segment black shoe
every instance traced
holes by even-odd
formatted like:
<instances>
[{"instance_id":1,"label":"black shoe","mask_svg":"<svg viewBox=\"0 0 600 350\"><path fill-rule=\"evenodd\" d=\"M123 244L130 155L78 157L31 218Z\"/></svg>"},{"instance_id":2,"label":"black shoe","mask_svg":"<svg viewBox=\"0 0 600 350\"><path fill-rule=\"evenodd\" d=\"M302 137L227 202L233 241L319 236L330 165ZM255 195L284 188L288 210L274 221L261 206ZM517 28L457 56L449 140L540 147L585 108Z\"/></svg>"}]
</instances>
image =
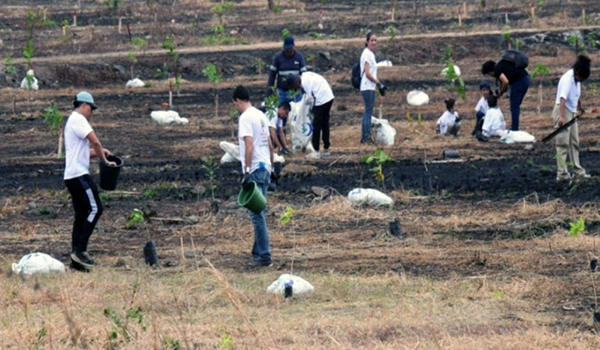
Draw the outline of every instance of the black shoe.
<instances>
[{"instance_id":1,"label":"black shoe","mask_svg":"<svg viewBox=\"0 0 600 350\"><path fill-rule=\"evenodd\" d=\"M71 270L85 273L89 273L91 270L86 267L85 266L74 261L71 261L70 266L69 266Z\"/></svg>"},{"instance_id":2,"label":"black shoe","mask_svg":"<svg viewBox=\"0 0 600 350\"><path fill-rule=\"evenodd\" d=\"M79 263L85 267L91 267L95 265L94 260L90 258L90 257L87 252L80 252L74 251L76 252L71 253L71 259L75 262Z\"/></svg>"},{"instance_id":3,"label":"black shoe","mask_svg":"<svg viewBox=\"0 0 600 350\"><path fill-rule=\"evenodd\" d=\"M268 262L258 261L254 260L248 263L249 268L250 267L269 267L273 266L273 265L272 261Z\"/></svg>"}]
</instances>

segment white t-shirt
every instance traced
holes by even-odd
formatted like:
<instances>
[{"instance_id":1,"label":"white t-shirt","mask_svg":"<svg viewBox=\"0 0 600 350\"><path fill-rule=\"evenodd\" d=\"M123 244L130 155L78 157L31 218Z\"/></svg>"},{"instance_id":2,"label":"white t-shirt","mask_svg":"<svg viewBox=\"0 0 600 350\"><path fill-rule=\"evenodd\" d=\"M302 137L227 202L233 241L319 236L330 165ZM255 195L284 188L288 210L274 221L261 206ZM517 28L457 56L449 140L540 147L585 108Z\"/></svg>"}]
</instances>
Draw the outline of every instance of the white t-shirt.
<instances>
[{"instance_id":1,"label":"white t-shirt","mask_svg":"<svg viewBox=\"0 0 600 350\"><path fill-rule=\"evenodd\" d=\"M301 86L305 93L310 99L314 99L314 106L321 106L325 104L334 99L334 95L330 86L324 77L312 72L306 72L301 75Z\"/></svg>"},{"instance_id":2,"label":"white t-shirt","mask_svg":"<svg viewBox=\"0 0 600 350\"><path fill-rule=\"evenodd\" d=\"M560 104L561 97L566 100L566 107L571 113L576 113L581 92L581 85L579 82L575 82L573 69L570 69L561 77L558 84L556 100L555 101L556 104Z\"/></svg>"},{"instance_id":3,"label":"white t-shirt","mask_svg":"<svg viewBox=\"0 0 600 350\"><path fill-rule=\"evenodd\" d=\"M480 112L480 111L485 115L489 109L489 105L487 99L483 97L481 97L476 106L475 109L476 112Z\"/></svg>"},{"instance_id":4,"label":"white t-shirt","mask_svg":"<svg viewBox=\"0 0 600 350\"><path fill-rule=\"evenodd\" d=\"M276 109L278 108L272 109L272 114L271 115L267 113L265 114L267 118L269 121L269 127L275 128L276 130L281 127L283 127L283 121L282 119L278 117L278 109Z\"/></svg>"},{"instance_id":5,"label":"white t-shirt","mask_svg":"<svg viewBox=\"0 0 600 350\"><path fill-rule=\"evenodd\" d=\"M377 65L375 56L373 52L369 48L365 48L362 53L360 60L361 80L360 91L366 91L370 90L374 91L376 87L376 84L367 78L366 74L364 71L365 66L365 62L369 62L370 71L371 75L377 78Z\"/></svg>"},{"instance_id":6,"label":"white t-shirt","mask_svg":"<svg viewBox=\"0 0 600 350\"><path fill-rule=\"evenodd\" d=\"M78 112L73 111L66 123L64 134L66 157L66 162L64 174L64 180L72 179L89 173L90 155L90 145L87 137L93 130L87 119Z\"/></svg>"},{"instance_id":7,"label":"white t-shirt","mask_svg":"<svg viewBox=\"0 0 600 350\"><path fill-rule=\"evenodd\" d=\"M459 116L457 111L453 112L453 113L447 110L446 110L438 120L437 123L440 127L440 134L445 136L448 132L448 128L456 122L456 118L460 117Z\"/></svg>"},{"instance_id":8,"label":"white t-shirt","mask_svg":"<svg viewBox=\"0 0 600 350\"><path fill-rule=\"evenodd\" d=\"M484 123L482 127L482 131L483 135L487 137L497 136L501 137L505 133L501 132L506 130L505 120L502 112L499 107L489 108L484 118Z\"/></svg>"},{"instance_id":9,"label":"white t-shirt","mask_svg":"<svg viewBox=\"0 0 600 350\"><path fill-rule=\"evenodd\" d=\"M245 146L244 137L248 136L252 137L253 141L252 164L250 166L251 173L260 168L264 168L271 172L270 152L269 143L269 122L265 114L254 107L250 107L240 116L239 121L238 137L240 148L240 158L243 172L246 166L245 161Z\"/></svg>"}]
</instances>

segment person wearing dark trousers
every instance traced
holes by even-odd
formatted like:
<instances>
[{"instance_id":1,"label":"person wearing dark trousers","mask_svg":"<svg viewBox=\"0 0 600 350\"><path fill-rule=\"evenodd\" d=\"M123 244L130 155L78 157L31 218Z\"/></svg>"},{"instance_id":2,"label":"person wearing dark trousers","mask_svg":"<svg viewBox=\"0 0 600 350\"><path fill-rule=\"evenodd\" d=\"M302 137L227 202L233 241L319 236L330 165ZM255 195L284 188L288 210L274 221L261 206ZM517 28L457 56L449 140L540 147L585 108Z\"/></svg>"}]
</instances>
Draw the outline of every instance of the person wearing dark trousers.
<instances>
[{"instance_id":1,"label":"person wearing dark trousers","mask_svg":"<svg viewBox=\"0 0 600 350\"><path fill-rule=\"evenodd\" d=\"M315 150L306 156L310 159L325 159L330 157L330 133L329 124L331 107L334 99L334 95L330 86L324 77L312 72L307 72L300 76L293 74L288 75L287 80L289 86L296 90L300 89L312 102L313 110L313 126L312 145ZM323 151L319 153L320 147L320 142L322 136L324 147Z\"/></svg>"},{"instance_id":2,"label":"person wearing dark trousers","mask_svg":"<svg viewBox=\"0 0 600 350\"><path fill-rule=\"evenodd\" d=\"M482 74L494 77L500 81L501 85L500 89L497 94L499 100L508 90L510 85L510 99L511 121L511 130L518 131L519 129L520 116L521 112L520 107L529 87L530 81L530 77L525 68L520 68L514 63L504 59L497 62L489 60L482 65Z\"/></svg>"},{"instance_id":3,"label":"person wearing dark trousers","mask_svg":"<svg viewBox=\"0 0 600 350\"><path fill-rule=\"evenodd\" d=\"M88 268L94 265L94 261L87 252L89 240L104 208L99 197L97 188L89 173L90 157L98 157L102 163L115 167L115 162L109 162L106 157L112 153L103 148L90 124L92 113L97 107L91 94L82 90L75 98L74 103L74 110L67 120L64 133L65 139L66 161L64 175L64 181L72 197L72 201L75 213L75 219L72 234L72 251L70 256L73 263Z\"/></svg>"},{"instance_id":4,"label":"person wearing dark trousers","mask_svg":"<svg viewBox=\"0 0 600 350\"><path fill-rule=\"evenodd\" d=\"M273 158L273 150L269 130L269 122L264 113L253 107L249 101L249 93L246 87L240 85L235 88L232 97L234 106L241 114L239 118L238 137L240 148L240 158L243 172L241 183L242 187L246 189L254 181L266 200L272 170ZM254 229L254 242L252 250L252 259L249 263L249 267L267 267L272 266L272 258L270 250L269 235L266 220L266 208L258 213L250 212Z\"/></svg>"}]
</instances>

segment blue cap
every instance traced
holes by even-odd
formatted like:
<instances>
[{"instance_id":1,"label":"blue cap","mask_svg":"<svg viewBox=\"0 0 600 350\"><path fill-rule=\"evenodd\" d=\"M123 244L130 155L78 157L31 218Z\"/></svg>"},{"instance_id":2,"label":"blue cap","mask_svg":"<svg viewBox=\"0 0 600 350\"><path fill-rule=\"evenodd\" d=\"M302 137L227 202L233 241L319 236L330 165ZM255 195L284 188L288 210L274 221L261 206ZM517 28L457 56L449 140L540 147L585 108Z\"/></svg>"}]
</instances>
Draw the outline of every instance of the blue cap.
<instances>
[{"instance_id":1,"label":"blue cap","mask_svg":"<svg viewBox=\"0 0 600 350\"><path fill-rule=\"evenodd\" d=\"M92 110L93 110L97 109L97 105L96 107L93 97L89 92L84 91L77 93L76 100L78 102L82 102L86 103L91 106Z\"/></svg>"},{"instance_id":2,"label":"blue cap","mask_svg":"<svg viewBox=\"0 0 600 350\"><path fill-rule=\"evenodd\" d=\"M294 42L294 38L291 36L287 36L284 40L284 42L283 49L286 50L293 48L295 44Z\"/></svg>"},{"instance_id":3,"label":"blue cap","mask_svg":"<svg viewBox=\"0 0 600 350\"><path fill-rule=\"evenodd\" d=\"M480 86L480 90L486 88L490 90L491 90L491 86L488 81L483 81L482 83L481 81L479 88Z\"/></svg>"}]
</instances>

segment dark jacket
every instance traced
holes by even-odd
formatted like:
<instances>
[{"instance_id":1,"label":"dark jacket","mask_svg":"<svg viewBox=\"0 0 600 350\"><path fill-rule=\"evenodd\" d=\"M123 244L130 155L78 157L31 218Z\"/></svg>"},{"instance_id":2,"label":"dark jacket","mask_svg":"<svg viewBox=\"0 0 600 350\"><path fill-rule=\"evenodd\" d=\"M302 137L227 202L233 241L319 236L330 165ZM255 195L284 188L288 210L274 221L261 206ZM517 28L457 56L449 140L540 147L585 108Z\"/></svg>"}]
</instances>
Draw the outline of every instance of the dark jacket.
<instances>
[{"instance_id":1,"label":"dark jacket","mask_svg":"<svg viewBox=\"0 0 600 350\"><path fill-rule=\"evenodd\" d=\"M269 88L274 85L276 76L277 78L277 88L286 91L290 90L286 81L287 74L294 73L299 75L307 71L305 61L303 55L297 50L292 57L287 57L282 50L274 56L272 64L270 68L268 83Z\"/></svg>"}]
</instances>

